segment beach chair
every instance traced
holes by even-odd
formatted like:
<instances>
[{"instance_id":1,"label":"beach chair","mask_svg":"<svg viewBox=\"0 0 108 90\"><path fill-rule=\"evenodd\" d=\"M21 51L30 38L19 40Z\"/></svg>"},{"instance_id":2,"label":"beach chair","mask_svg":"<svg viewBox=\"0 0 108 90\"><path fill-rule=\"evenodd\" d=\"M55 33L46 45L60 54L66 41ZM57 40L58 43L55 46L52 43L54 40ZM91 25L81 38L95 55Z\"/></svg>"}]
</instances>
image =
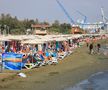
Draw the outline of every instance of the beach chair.
<instances>
[{"instance_id":1,"label":"beach chair","mask_svg":"<svg viewBox=\"0 0 108 90\"><path fill-rule=\"evenodd\" d=\"M52 55L50 57L49 55L47 62L46 60L46 64L50 65L55 64L53 65L58 64L57 56L55 55L56 56Z\"/></svg>"},{"instance_id":2,"label":"beach chair","mask_svg":"<svg viewBox=\"0 0 108 90\"><path fill-rule=\"evenodd\" d=\"M22 63L22 67L25 67L27 69L31 69L36 67L39 66L39 62L38 64L37 59L33 59L35 58L31 55L29 55L25 58L23 58Z\"/></svg>"},{"instance_id":3,"label":"beach chair","mask_svg":"<svg viewBox=\"0 0 108 90\"><path fill-rule=\"evenodd\" d=\"M35 65L37 64L29 63L25 63L24 66L26 69L31 69L37 66Z\"/></svg>"},{"instance_id":4,"label":"beach chair","mask_svg":"<svg viewBox=\"0 0 108 90\"><path fill-rule=\"evenodd\" d=\"M38 67L42 66L43 60L39 57L34 56L33 58L36 60L36 67Z\"/></svg>"},{"instance_id":5,"label":"beach chair","mask_svg":"<svg viewBox=\"0 0 108 90\"><path fill-rule=\"evenodd\" d=\"M55 64L53 65L58 64L58 61L56 57L52 57L52 64Z\"/></svg>"},{"instance_id":6,"label":"beach chair","mask_svg":"<svg viewBox=\"0 0 108 90\"><path fill-rule=\"evenodd\" d=\"M62 53L58 53L58 58L59 60L63 60L66 55L63 51Z\"/></svg>"},{"instance_id":7,"label":"beach chair","mask_svg":"<svg viewBox=\"0 0 108 90\"><path fill-rule=\"evenodd\" d=\"M46 59L42 56L44 55L40 55L40 59L42 60L42 64L40 65L44 66L48 64L44 61Z\"/></svg>"},{"instance_id":8,"label":"beach chair","mask_svg":"<svg viewBox=\"0 0 108 90\"><path fill-rule=\"evenodd\" d=\"M57 64L58 64L58 61L57 56L58 58L57 52L53 52L52 55L52 63Z\"/></svg>"}]
</instances>

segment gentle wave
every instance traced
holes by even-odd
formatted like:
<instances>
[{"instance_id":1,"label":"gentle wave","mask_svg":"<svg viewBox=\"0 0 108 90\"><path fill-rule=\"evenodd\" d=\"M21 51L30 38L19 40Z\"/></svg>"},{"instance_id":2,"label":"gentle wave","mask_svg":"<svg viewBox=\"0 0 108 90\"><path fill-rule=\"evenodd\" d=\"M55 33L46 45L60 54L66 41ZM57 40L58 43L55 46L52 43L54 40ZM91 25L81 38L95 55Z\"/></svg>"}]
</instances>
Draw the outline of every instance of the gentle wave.
<instances>
[{"instance_id":1,"label":"gentle wave","mask_svg":"<svg viewBox=\"0 0 108 90\"><path fill-rule=\"evenodd\" d=\"M106 72L99 72L95 74L94 74L87 80L82 81L82 82L77 84L73 87L69 87L69 88L63 90L108 90L108 71L104 71Z\"/></svg>"}]
</instances>

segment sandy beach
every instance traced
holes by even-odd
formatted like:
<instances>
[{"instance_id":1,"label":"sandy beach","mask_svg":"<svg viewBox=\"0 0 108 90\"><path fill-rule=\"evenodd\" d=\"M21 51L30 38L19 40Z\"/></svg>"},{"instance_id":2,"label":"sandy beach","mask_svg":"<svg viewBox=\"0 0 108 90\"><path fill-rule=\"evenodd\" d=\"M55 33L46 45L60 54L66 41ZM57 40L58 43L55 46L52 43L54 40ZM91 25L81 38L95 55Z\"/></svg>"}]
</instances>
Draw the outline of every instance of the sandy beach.
<instances>
[{"instance_id":1,"label":"sandy beach","mask_svg":"<svg viewBox=\"0 0 108 90\"><path fill-rule=\"evenodd\" d=\"M108 11L108 0L81 0L81 2L78 0L73 1L71 0L1 0L0 3L0 90L108 90Z\"/></svg>"},{"instance_id":2,"label":"sandy beach","mask_svg":"<svg viewBox=\"0 0 108 90\"><path fill-rule=\"evenodd\" d=\"M108 57L98 54L90 55L87 47L85 46L84 46L75 50L74 53L67 57L63 60L59 61L59 64L55 65L51 65L43 67L27 70L23 70L18 72L8 71L7 70L2 73L0 73L0 90L62 90L67 87L72 86L73 86L77 83L78 83L83 80L87 79L89 77L93 74L99 72L108 70ZM16 75L20 72L24 72L27 76L26 78L22 78Z\"/></svg>"}]
</instances>

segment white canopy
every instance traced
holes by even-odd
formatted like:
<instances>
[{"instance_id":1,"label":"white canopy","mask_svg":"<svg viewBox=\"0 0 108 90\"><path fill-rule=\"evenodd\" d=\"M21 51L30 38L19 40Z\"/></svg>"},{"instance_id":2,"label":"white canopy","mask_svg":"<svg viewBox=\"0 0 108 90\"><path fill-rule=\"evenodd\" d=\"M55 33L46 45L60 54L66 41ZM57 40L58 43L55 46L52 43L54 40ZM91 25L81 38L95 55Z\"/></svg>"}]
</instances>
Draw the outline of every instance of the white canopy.
<instances>
[{"instance_id":1,"label":"white canopy","mask_svg":"<svg viewBox=\"0 0 108 90\"><path fill-rule=\"evenodd\" d=\"M41 44L45 43L45 42L38 39L34 39L36 40L28 40L20 42L23 44Z\"/></svg>"}]
</instances>

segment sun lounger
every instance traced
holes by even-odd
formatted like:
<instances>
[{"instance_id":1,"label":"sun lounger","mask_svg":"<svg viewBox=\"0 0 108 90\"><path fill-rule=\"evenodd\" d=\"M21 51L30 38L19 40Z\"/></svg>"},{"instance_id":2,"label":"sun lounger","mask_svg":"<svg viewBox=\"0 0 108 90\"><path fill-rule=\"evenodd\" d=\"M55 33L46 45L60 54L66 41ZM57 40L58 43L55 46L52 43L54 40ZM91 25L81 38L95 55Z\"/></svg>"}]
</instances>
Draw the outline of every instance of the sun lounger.
<instances>
[{"instance_id":1,"label":"sun lounger","mask_svg":"<svg viewBox=\"0 0 108 90\"><path fill-rule=\"evenodd\" d=\"M52 64L58 64L58 61L56 57L52 57Z\"/></svg>"},{"instance_id":2,"label":"sun lounger","mask_svg":"<svg viewBox=\"0 0 108 90\"><path fill-rule=\"evenodd\" d=\"M25 58L23 58L22 63L22 67L25 67L27 69L31 69L37 67L39 67L42 61L42 60L37 57L30 55Z\"/></svg>"},{"instance_id":3,"label":"sun lounger","mask_svg":"<svg viewBox=\"0 0 108 90\"><path fill-rule=\"evenodd\" d=\"M32 63L25 63L24 66L26 69L31 69L35 67L36 67L36 65Z\"/></svg>"}]
</instances>

